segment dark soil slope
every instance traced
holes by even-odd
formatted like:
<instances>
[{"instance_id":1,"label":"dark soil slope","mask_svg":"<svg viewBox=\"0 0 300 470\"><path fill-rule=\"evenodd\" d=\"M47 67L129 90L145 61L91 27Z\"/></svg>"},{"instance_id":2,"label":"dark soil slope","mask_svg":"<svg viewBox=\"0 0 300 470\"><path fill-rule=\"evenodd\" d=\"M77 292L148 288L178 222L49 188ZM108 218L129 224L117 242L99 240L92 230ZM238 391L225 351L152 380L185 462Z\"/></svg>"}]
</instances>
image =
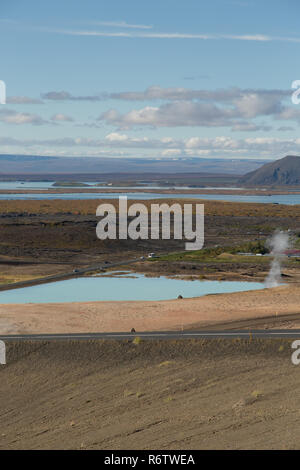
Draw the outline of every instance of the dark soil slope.
<instances>
[{"instance_id":1,"label":"dark soil slope","mask_svg":"<svg viewBox=\"0 0 300 470\"><path fill-rule=\"evenodd\" d=\"M246 449L298 449L300 441L299 435L300 429L299 402L300 378L299 369L291 363L291 340L254 340L249 335L249 340L198 340L129 342L101 341L16 342L7 344L7 366L0 366L2 400L0 404L1 428L0 449Z\"/></svg>"}]
</instances>

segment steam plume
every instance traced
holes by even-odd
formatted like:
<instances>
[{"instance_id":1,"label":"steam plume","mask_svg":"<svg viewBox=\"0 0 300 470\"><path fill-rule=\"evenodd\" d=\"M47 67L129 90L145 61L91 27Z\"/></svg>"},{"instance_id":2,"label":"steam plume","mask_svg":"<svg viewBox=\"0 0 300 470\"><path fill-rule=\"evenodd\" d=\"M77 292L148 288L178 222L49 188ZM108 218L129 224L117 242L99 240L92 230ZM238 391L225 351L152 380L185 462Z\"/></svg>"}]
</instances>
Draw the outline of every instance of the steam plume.
<instances>
[{"instance_id":1,"label":"steam plume","mask_svg":"<svg viewBox=\"0 0 300 470\"><path fill-rule=\"evenodd\" d=\"M272 238L267 241L267 247L271 250L271 254L273 258L271 265L270 270L265 280L266 287L275 287L279 285L281 280L281 263L282 259L285 255L285 251L290 247L290 238L288 233L280 231L275 233Z\"/></svg>"}]
</instances>

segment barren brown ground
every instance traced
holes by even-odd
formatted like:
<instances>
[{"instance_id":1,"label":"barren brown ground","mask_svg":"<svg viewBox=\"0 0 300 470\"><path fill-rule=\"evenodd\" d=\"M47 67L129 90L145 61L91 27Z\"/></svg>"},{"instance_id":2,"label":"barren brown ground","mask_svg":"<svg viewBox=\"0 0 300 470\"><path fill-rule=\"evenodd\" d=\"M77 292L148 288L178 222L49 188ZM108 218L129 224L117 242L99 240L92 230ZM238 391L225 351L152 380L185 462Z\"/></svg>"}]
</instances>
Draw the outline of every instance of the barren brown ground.
<instances>
[{"instance_id":1,"label":"barren brown ground","mask_svg":"<svg viewBox=\"0 0 300 470\"><path fill-rule=\"evenodd\" d=\"M0 332L31 332L129 331L133 327L139 330L177 329L195 327L231 327L240 321L245 327L259 325L265 327L277 326L288 327L298 326L299 302L299 261L290 259L283 271L291 277L284 280L294 282L291 286L269 291L212 296L196 299L173 300L161 302L96 302L61 304L0 305ZM98 220L95 215L96 207L104 200L76 200L36 201L21 200L17 201L0 201L0 284L68 271L74 268L90 266L108 260L113 262L144 255L153 251L161 254L184 250L184 243L179 240L143 240L138 242L131 240L97 240L95 228ZM275 229L290 230L295 234L300 233L300 206L288 206L267 204L237 203L214 201L205 201L205 248L218 246L225 250L227 245L238 246L245 242L264 241ZM137 264L135 270L149 274L191 275L209 279L224 279L263 280L269 268L269 259L253 257L249 259L222 258L218 257L205 259L164 260ZM142 201L148 206L157 201ZM184 202L202 202L190 199ZM163 201L172 204L174 199ZM117 201L109 200L117 206Z\"/></svg>"},{"instance_id":2,"label":"barren brown ground","mask_svg":"<svg viewBox=\"0 0 300 470\"><path fill-rule=\"evenodd\" d=\"M0 366L1 388L0 416L1 422L0 449L233 449L300 449L300 416L299 407L300 377L298 368L291 363L291 341L285 340L234 340L189 340L185 341L148 341L135 345L130 342L96 341L42 342L8 343L7 366Z\"/></svg>"},{"instance_id":3,"label":"barren brown ground","mask_svg":"<svg viewBox=\"0 0 300 470\"><path fill-rule=\"evenodd\" d=\"M300 323L300 284L293 284L270 289L237 293L212 295L191 299L179 299L166 301L98 302L85 302L42 304L0 304L0 333L57 333L130 331L132 327L137 331L169 330L217 328L238 328L273 327L298 327Z\"/></svg>"},{"instance_id":4,"label":"barren brown ground","mask_svg":"<svg viewBox=\"0 0 300 470\"><path fill-rule=\"evenodd\" d=\"M96 238L96 226L99 220L95 215L96 207L105 200L73 200L37 201L22 200L18 201L0 201L0 283L12 282L11 266L16 269L17 279L32 277L43 276L64 270L69 271L70 267L87 266L107 260L117 261L143 255L153 252L165 254L184 250L184 242L179 240L139 240L138 242L131 240L102 241ZM277 229L285 230L290 229L295 232L300 231L300 206L287 206L267 204L237 203L214 201L203 201L205 205L205 248L220 246L235 246L259 240L263 241ZM184 261L184 263L168 262L159 265L158 271L169 274L174 273L208 275L215 274L217 279L221 274L228 278L228 273L244 276L250 274L254 278L267 268L255 259L251 261L234 263L227 259L222 264L220 259L206 263ZM191 203L200 202L191 199L184 201ZM144 203L150 208L150 201L139 201ZM163 201L170 204L175 201L171 199ZM110 199L110 203L117 205L117 201ZM162 203L161 199L151 202Z\"/></svg>"}]
</instances>

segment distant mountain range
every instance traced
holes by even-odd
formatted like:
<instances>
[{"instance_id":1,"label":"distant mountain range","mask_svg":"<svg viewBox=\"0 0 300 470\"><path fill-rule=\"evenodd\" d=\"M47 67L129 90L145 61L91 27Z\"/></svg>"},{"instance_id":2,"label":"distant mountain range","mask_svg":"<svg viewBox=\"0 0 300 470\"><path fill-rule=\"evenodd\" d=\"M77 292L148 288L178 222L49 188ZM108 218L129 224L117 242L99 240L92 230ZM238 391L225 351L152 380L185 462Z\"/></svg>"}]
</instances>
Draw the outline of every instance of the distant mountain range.
<instances>
[{"instance_id":1,"label":"distant mountain range","mask_svg":"<svg viewBox=\"0 0 300 470\"><path fill-rule=\"evenodd\" d=\"M248 173L239 179L238 183L242 185L253 186L295 186L300 185L300 157L289 155L281 159L266 164L255 170Z\"/></svg>"},{"instance_id":2,"label":"distant mountain range","mask_svg":"<svg viewBox=\"0 0 300 470\"><path fill-rule=\"evenodd\" d=\"M38 174L42 175L53 174L83 174L124 173L208 173L230 175L242 175L250 171L255 170L266 162L262 160L236 159L228 160L222 159L194 158L174 159L126 158L79 157L62 157L40 156L16 155L0 155L0 175L11 174Z\"/></svg>"}]
</instances>

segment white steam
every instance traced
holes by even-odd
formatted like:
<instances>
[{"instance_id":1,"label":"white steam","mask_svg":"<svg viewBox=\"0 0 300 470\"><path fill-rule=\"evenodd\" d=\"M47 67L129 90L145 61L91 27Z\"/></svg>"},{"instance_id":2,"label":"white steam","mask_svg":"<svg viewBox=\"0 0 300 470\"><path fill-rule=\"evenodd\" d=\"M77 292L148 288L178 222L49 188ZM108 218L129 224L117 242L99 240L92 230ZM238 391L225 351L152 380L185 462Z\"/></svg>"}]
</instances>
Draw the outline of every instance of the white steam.
<instances>
[{"instance_id":1,"label":"white steam","mask_svg":"<svg viewBox=\"0 0 300 470\"><path fill-rule=\"evenodd\" d=\"M266 287L275 287L279 285L281 280L281 263L282 259L285 255L285 251L290 247L290 238L288 233L284 232L276 232L272 237L272 238L267 241L267 247L271 250L271 254L273 258L271 265L270 270L265 280Z\"/></svg>"}]
</instances>

